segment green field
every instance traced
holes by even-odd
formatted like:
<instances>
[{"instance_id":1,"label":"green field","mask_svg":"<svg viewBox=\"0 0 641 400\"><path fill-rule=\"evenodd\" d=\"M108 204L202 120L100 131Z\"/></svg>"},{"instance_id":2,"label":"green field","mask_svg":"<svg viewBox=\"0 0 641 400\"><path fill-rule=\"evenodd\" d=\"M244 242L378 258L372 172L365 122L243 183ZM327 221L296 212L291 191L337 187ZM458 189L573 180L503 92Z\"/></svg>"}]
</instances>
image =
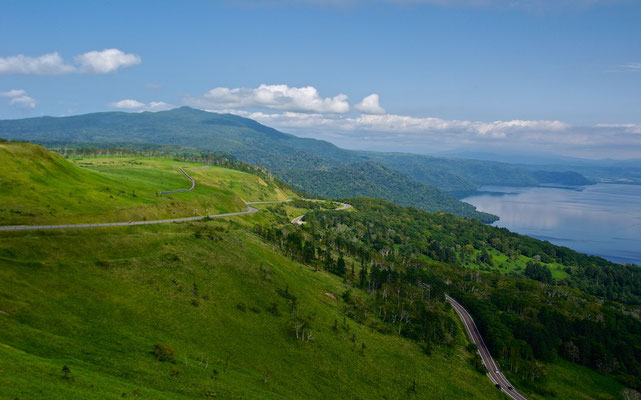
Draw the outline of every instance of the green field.
<instances>
[{"instance_id":1,"label":"green field","mask_svg":"<svg viewBox=\"0 0 641 400\"><path fill-rule=\"evenodd\" d=\"M281 200L291 197L293 193L281 189L273 182L267 183L257 176L233 170L163 158L125 157L107 157L77 158L71 162L38 146L25 144L1 143L0 149L0 219L3 225L22 225L141 221L240 211L245 208L244 201ZM194 191L159 196L158 192L190 187L190 183L177 167L182 166L197 181Z\"/></svg>"}]
</instances>

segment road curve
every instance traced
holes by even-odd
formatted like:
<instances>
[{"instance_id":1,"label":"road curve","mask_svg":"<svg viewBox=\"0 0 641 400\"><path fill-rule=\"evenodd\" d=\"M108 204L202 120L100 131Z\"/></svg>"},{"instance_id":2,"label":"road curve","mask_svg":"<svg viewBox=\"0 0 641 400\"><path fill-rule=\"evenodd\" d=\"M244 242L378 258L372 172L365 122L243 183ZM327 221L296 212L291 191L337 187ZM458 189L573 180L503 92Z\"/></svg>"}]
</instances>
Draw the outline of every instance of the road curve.
<instances>
[{"instance_id":1,"label":"road curve","mask_svg":"<svg viewBox=\"0 0 641 400\"><path fill-rule=\"evenodd\" d=\"M178 166L180 167L178 167L185 177L187 177L191 182L191 187L187 189L179 189L168 191L162 191L158 192L159 194L160 195L176 193L181 192L193 191L195 187L195 181L192 177L187 174L183 168L183 167Z\"/></svg>"},{"instance_id":2,"label":"road curve","mask_svg":"<svg viewBox=\"0 0 641 400\"><path fill-rule=\"evenodd\" d=\"M350 204L334 201L330 201L335 204L339 204L339 207L335 209L335 210L339 211L348 209L352 207ZM291 220L291 223L297 225L302 225L306 222L301 219L306 215L302 215L297 217ZM303 199L301 200L310 201L324 201L326 200L312 199Z\"/></svg>"},{"instance_id":3,"label":"road curve","mask_svg":"<svg viewBox=\"0 0 641 400\"><path fill-rule=\"evenodd\" d=\"M500 384L502 392L512 399L517 400L527 400L527 398L518 392L502 373L491 356L489 351L486 346L481 335L472 318L465 308L450 296L445 295L447 301L451 304L462 321L468 334L473 342L477 347L483 363L488 371L487 375L494 385ZM510 391L509 387L513 387Z\"/></svg>"}]
</instances>

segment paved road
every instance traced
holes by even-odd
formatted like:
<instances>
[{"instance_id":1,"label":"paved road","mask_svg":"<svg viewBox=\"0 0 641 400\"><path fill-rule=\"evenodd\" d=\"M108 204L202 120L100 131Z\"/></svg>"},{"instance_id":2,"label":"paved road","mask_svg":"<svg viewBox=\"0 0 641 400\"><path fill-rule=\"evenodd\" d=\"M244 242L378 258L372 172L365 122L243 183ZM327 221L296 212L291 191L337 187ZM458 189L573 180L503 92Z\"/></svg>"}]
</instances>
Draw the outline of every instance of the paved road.
<instances>
[{"instance_id":1,"label":"paved road","mask_svg":"<svg viewBox=\"0 0 641 400\"><path fill-rule=\"evenodd\" d=\"M0 231L42 230L45 229L72 229L79 228L102 227L124 226L145 225L180 222L184 222L200 220L207 218L219 218L250 214L260 211L250 205L291 202L292 199L278 201L264 201L246 202L247 209L243 211L230 213L219 214L190 217L157 220L145 221L119 222L105 223L73 224L49 225L18 225L0 226ZM339 203L342 205L336 210L343 210L351 207L351 205L344 203ZM299 221L304 215L294 219Z\"/></svg>"},{"instance_id":2,"label":"paved road","mask_svg":"<svg viewBox=\"0 0 641 400\"><path fill-rule=\"evenodd\" d=\"M195 187L195 181L192 177L187 174L183 168L184 167L178 167L180 170L184 175L186 177L191 181L191 187L187 189L178 189L170 191L161 191L160 190L159 195L170 194L174 193L192 191Z\"/></svg>"},{"instance_id":3,"label":"paved road","mask_svg":"<svg viewBox=\"0 0 641 400\"><path fill-rule=\"evenodd\" d=\"M169 219L145 221L122 222L104 223L82 224L47 225L30 225L0 226L0 231L36 230L47 229L83 228L96 227L128 226L158 224L164 223L183 222L201 220L207 218L218 218L242 215L255 213L259 211L259 210L250 206L247 202L248 206L246 210L238 212L221 214L209 215L190 217Z\"/></svg>"},{"instance_id":4,"label":"paved road","mask_svg":"<svg viewBox=\"0 0 641 400\"><path fill-rule=\"evenodd\" d=\"M517 400L528 400L515 389L507 389L513 386L501 372L489 352L472 318L465 308L447 294L446 297L447 301L452 305L464 324L467 332L474 344L478 347L478 351L484 364L488 371L487 375L494 385L500 384L502 392L512 399Z\"/></svg>"}]
</instances>

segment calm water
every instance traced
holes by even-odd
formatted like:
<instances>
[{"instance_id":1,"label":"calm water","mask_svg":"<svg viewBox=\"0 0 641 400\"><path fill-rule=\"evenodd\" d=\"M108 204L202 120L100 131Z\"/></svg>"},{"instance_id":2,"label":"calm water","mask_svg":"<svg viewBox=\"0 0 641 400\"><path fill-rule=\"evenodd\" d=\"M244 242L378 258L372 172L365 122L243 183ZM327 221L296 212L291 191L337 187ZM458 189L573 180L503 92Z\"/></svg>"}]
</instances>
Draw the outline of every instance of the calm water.
<instances>
[{"instance_id":1,"label":"calm water","mask_svg":"<svg viewBox=\"0 0 641 400\"><path fill-rule=\"evenodd\" d=\"M540 187L532 188L522 188L498 186L486 186L481 188L479 194L462 199L483 211L497 215L501 218L494 225L570 248L585 253L599 256L615 262L641 264L641 185L598 184L584 187L579 190Z\"/></svg>"}]
</instances>

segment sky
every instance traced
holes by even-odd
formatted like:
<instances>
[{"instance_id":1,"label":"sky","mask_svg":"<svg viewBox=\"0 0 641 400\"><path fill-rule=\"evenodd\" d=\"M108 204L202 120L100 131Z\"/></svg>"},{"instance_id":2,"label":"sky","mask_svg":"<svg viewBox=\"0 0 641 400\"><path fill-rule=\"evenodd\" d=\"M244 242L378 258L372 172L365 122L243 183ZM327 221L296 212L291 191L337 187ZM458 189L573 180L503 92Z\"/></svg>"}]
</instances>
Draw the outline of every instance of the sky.
<instances>
[{"instance_id":1,"label":"sky","mask_svg":"<svg viewBox=\"0 0 641 400\"><path fill-rule=\"evenodd\" d=\"M72 115L102 111L160 111L186 105L210 111L235 113L295 135L324 139L346 148L412 152L427 154L463 151L561 155L590 158L641 158L641 0L242 0L105 2L4 0L0 20L0 119Z\"/></svg>"}]
</instances>

